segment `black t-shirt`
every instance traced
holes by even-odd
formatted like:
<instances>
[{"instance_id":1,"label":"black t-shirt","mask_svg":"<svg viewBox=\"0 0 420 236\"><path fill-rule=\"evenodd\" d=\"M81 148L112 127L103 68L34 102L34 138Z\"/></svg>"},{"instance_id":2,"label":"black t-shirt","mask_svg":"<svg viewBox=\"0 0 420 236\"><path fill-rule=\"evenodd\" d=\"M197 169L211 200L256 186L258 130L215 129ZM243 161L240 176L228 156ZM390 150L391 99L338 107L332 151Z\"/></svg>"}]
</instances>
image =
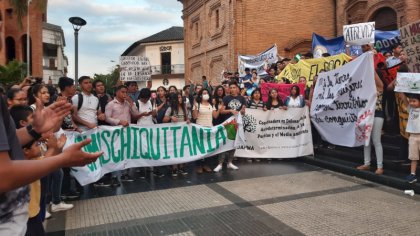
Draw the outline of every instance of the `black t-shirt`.
<instances>
[{"instance_id":1,"label":"black t-shirt","mask_svg":"<svg viewBox=\"0 0 420 236\"><path fill-rule=\"evenodd\" d=\"M94 96L97 96L99 101L99 108L102 113L105 113L105 108L109 101L112 100L111 96L109 94L105 94L105 95L100 97L96 95ZM110 125L107 122L103 121L102 121L98 119L98 125Z\"/></svg>"},{"instance_id":2,"label":"black t-shirt","mask_svg":"<svg viewBox=\"0 0 420 236\"><path fill-rule=\"evenodd\" d=\"M235 97L231 95L229 95L223 98L223 102L225 107L225 110L233 110L240 111L244 105L245 107L246 105L246 99L242 96L239 95Z\"/></svg>"},{"instance_id":3,"label":"black t-shirt","mask_svg":"<svg viewBox=\"0 0 420 236\"><path fill-rule=\"evenodd\" d=\"M9 154L11 160L24 160L24 155L20 143L16 134L16 130L15 125L8 112L6 104L2 96L0 96L0 152L7 151ZM13 211L17 210L19 208L29 201L29 190L28 186L24 186L4 193L0 193L0 224L8 222L13 215Z\"/></svg>"}]
</instances>

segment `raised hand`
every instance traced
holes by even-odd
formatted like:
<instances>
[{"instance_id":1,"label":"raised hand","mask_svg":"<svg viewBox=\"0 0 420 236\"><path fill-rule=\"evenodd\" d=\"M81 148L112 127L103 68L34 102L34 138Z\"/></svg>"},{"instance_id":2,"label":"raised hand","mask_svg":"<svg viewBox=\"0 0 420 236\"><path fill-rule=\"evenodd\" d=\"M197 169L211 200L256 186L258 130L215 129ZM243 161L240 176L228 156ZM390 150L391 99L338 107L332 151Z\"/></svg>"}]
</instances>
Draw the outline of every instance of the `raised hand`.
<instances>
[{"instance_id":1,"label":"raised hand","mask_svg":"<svg viewBox=\"0 0 420 236\"><path fill-rule=\"evenodd\" d=\"M72 145L65 149L61 155L63 159L63 167L67 167L82 166L96 161L98 157L100 157L103 153L104 152L88 153L87 153L81 150L82 148L91 142L91 140L90 139L86 139L79 143L76 143Z\"/></svg>"},{"instance_id":2,"label":"raised hand","mask_svg":"<svg viewBox=\"0 0 420 236\"><path fill-rule=\"evenodd\" d=\"M49 131L61 124L65 116L71 113L72 105L64 100L55 102L48 107L44 107L44 105L39 98L36 98L36 108L33 114L33 121L32 125L34 130L38 133L44 133Z\"/></svg>"}]
</instances>

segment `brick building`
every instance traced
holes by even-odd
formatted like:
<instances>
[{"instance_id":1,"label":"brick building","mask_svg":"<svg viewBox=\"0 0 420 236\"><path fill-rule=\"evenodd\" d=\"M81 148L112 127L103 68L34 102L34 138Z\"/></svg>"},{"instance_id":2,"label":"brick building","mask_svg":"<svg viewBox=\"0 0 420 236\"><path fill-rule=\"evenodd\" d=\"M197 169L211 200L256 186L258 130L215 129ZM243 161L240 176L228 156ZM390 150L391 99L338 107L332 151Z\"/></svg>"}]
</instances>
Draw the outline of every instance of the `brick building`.
<instances>
[{"instance_id":1,"label":"brick building","mask_svg":"<svg viewBox=\"0 0 420 236\"><path fill-rule=\"evenodd\" d=\"M221 72L225 68L232 71L237 69L237 54L249 55L256 54L270 47L275 43L278 47L278 53L282 56L291 57L297 53L311 51L311 38L313 32L330 38L341 34L343 25L371 21L376 21L376 29L387 30L394 30L401 26L420 18L420 0L309 0L297 1L275 0L276 1L259 0L179 0L183 5L184 34L185 48L185 77L199 81L202 75L207 75L212 81L217 82Z\"/></svg>"},{"instance_id":2,"label":"brick building","mask_svg":"<svg viewBox=\"0 0 420 236\"><path fill-rule=\"evenodd\" d=\"M25 62L27 61L27 16L22 17L22 26L19 26L16 11L11 6L8 0L0 1L0 63L2 66L15 59ZM30 33L31 51L30 55L31 61L31 75L39 77L43 77L43 44L42 39L43 27L43 23L46 19L46 13L43 12L37 4L31 4L29 8L30 26Z\"/></svg>"}]
</instances>

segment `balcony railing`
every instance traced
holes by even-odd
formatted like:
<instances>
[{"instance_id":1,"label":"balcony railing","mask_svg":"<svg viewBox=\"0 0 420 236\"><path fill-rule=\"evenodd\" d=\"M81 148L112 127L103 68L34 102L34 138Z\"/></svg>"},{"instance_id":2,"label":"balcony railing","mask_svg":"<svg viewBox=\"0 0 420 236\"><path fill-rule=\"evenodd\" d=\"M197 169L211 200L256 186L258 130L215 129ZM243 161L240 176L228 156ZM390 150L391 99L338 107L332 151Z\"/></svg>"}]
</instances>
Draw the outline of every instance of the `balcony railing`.
<instances>
[{"instance_id":1,"label":"balcony railing","mask_svg":"<svg viewBox=\"0 0 420 236\"><path fill-rule=\"evenodd\" d=\"M185 71L185 65L183 64L176 64L172 65L157 65L151 66L152 74L152 75L167 74L183 74Z\"/></svg>"}]
</instances>

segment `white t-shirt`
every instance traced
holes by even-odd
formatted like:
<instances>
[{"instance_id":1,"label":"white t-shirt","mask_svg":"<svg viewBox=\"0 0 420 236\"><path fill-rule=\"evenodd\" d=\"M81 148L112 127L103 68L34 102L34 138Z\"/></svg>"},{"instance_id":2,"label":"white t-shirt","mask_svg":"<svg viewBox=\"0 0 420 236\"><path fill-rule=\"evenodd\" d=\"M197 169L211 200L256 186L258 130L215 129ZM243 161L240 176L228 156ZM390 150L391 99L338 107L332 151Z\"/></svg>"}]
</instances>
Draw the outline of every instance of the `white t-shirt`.
<instances>
[{"instance_id":1,"label":"white t-shirt","mask_svg":"<svg viewBox=\"0 0 420 236\"><path fill-rule=\"evenodd\" d=\"M144 103L139 100L138 99L139 109L139 113L148 112L152 111L153 109L153 108L152 104L150 100L145 103ZM152 115L147 115L149 116L143 116L137 121L137 125L152 125L154 124Z\"/></svg>"},{"instance_id":2,"label":"white t-shirt","mask_svg":"<svg viewBox=\"0 0 420 236\"><path fill-rule=\"evenodd\" d=\"M83 102L81 108L77 111L77 115L83 120L90 123L96 124L98 123L97 118L97 113L99 101L97 97L96 98L93 94L87 95L82 92L83 100ZM73 106L78 107L79 98L77 94L76 95L72 97L72 102ZM80 125L78 126L84 131L86 127Z\"/></svg>"},{"instance_id":3,"label":"white t-shirt","mask_svg":"<svg viewBox=\"0 0 420 236\"><path fill-rule=\"evenodd\" d=\"M413 108L409 106L408 105L409 114L407 126L406 128L406 132L414 134L420 134L420 108Z\"/></svg>"},{"instance_id":4,"label":"white t-shirt","mask_svg":"<svg viewBox=\"0 0 420 236\"><path fill-rule=\"evenodd\" d=\"M193 110L198 110L198 114L196 122L196 124L207 127L212 127L213 125L212 120L213 122L213 118L212 114L215 109L214 107L210 105L211 104L205 105L201 104L199 105L196 103L193 108Z\"/></svg>"}]
</instances>

